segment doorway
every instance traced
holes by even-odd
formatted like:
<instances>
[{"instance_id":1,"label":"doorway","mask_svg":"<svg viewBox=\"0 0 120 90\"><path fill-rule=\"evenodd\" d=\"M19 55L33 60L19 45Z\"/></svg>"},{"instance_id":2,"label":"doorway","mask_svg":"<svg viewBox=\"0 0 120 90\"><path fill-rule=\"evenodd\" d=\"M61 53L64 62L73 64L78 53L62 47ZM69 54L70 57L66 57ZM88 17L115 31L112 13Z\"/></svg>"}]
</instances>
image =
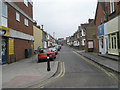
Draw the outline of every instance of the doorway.
<instances>
[{"instance_id":1,"label":"doorway","mask_svg":"<svg viewBox=\"0 0 120 90\"><path fill-rule=\"evenodd\" d=\"M4 37L2 37L2 64L7 64L7 39Z\"/></svg>"}]
</instances>

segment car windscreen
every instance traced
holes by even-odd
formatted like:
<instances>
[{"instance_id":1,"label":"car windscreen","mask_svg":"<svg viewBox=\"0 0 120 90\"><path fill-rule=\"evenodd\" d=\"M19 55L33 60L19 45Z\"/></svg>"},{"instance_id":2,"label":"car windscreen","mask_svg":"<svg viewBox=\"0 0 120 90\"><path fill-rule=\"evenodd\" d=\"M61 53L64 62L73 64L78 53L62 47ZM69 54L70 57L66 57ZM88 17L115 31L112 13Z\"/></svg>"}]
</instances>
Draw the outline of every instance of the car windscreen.
<instances>
[{"instance_id":1,"label":"car windscreen","mask_svg":"<svg viewBox=\"0 0 120 90\"><path fill-rule=\"evenodd\" d=\"M50 52L50 50L43 50L43 54L44 53Z\"/></svg>"},{"instance_id":2,"label":"car windscreen","mask_svg":"<svg viewBox=\"0 0 120 90\"><path fill-rule=\"evenodd\" d=\"M50 52L50 50L40 50L39 53L45 53Z\"/></svg>"}]
</instances>

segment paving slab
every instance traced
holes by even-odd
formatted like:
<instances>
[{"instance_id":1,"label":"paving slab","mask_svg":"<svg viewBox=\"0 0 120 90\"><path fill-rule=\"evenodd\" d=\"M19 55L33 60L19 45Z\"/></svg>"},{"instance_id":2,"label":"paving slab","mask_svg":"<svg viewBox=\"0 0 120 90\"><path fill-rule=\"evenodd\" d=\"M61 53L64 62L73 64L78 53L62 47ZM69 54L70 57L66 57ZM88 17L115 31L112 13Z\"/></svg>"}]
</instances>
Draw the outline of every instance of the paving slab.
<instances>
[{"instance_id":1,"label":"paving slab","mask_svg":"<svg viewBox=\"0 0 120 90\"><path fill-rule=\"evenodd\" d=\"M51 66L51 70L49 73L47 70L47 62L45 62L37 63L37 55L36 55L31 58L25 59L11 64L3 65L2 68L2 88L26 88L33 85L41 82L51 77L56 73L58 64L58 61L55 60L50 62Z\"/></svg>"}]
</instances>

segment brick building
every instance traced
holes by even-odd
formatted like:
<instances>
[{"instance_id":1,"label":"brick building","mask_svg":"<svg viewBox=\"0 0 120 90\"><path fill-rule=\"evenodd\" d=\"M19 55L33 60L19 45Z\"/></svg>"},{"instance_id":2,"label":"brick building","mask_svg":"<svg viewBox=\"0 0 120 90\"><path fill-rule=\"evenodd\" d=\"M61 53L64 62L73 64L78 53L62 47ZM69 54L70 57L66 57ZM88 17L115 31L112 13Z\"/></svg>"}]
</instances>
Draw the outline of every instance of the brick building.
<instances>
[{"instance_id":1,"label":"brick building","mask_svg":"<svg viewBox=\"0 0 120 90\"><path fill-rule=\"evenodd\" d=\"M96 34L96 30L97 28L95 24L94 23L94 19L90 19L89 18L88 23L84 24L81 24L82 28L84 28L85 32L85 50L88 51L97 52L96 45L96 38L97 38Z\"/></svg>"},{"instance_id":2,"label":"brick building","mask_svg":"<svg viewBox=\"0 0 120 90\"><path fill-rule=\"evenodd\" d=\"M28 0L29 1L24 0L24 2L0 2L0 3L2 6L1 11L2 9L2 16L1 21L2 19L2 26L1 24L0 29L3 33L2 34L2 62L3 64L10 63L17 61L18 61L25 58L25 50L27 49L32 55L33 43L34 39L33 34L33 5L32 1Z\"/></svg>"},{"instance_id":3,"label":"brick building","mask_svg":"<svg viewBox=\"0 0 120 90\"><path fill-rule=\"evenodd\" d=\"M119 2L115 2L115 0L110 1L112 0L108 1L110 2L98 2L97 8L96 10L95 23L98 28L96 31L97 31L98 38L99 40L98 39L99 43L99 52L102 54L106 54L119 55L120 49L120 31L118 27L120 14L120 6Z\"/></svg>"}]
</instances>

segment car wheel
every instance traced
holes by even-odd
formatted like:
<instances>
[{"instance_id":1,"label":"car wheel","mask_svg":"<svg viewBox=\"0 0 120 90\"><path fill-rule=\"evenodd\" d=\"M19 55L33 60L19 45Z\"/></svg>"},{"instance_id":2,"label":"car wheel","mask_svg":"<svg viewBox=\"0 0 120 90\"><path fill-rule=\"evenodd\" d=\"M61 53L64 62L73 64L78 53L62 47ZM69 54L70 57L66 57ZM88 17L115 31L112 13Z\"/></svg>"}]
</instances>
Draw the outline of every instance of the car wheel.
<instances>
[{"instance_id":1,"label":"car wheel","mask_svg":"<svg viewBox=\"0 0 120 90\"><path fill-rule=\"evenodd\" d=\"M42 60L38 59L38 63Z\"/></svg>"},{"instance_id":2,"label":"car wheel","mask_svg":"<svg viewBox=\"0 0 120 90\"><path fill-rule=\"evenodd\" d=\"M50 59L52 60L53 61L54 61L54 57Z\"/></svg>"}]
</instances>

